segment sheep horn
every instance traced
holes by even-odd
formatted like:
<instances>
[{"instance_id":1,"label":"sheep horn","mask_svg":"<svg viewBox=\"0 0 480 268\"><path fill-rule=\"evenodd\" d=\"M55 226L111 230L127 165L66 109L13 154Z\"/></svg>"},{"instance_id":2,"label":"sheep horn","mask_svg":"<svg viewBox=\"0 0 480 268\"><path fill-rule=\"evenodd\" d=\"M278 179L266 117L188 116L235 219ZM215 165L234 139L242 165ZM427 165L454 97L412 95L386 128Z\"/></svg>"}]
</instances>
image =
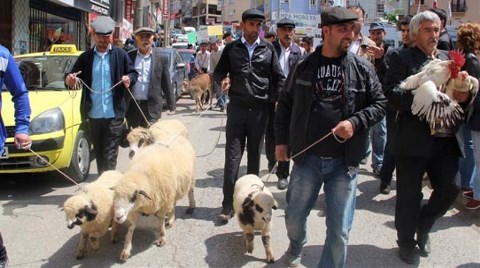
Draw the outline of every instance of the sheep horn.
<instances>
[{"instance_id":1,"label":"sheep horn","mask_svg":"<svg viewBox=\"0 0 480 268\"><path fill-rule=\"evenodd\" d=\"M141 190L137 193L140 194L146 197L147 199L152 200L144 190Z\"/></svg>"}]
</instances>

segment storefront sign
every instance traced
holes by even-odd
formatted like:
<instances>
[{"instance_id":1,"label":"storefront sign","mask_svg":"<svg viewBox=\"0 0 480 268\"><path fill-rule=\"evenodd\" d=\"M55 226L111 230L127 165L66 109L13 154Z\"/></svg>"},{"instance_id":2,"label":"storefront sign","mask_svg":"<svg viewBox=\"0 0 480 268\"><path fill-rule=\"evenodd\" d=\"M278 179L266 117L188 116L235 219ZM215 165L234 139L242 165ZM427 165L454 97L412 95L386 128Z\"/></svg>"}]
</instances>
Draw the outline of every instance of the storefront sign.
<instances>
[{"instance_id":1,"label":"storefront sign","mask_svg":"<svg viewBox=\"0 0 480 268\"><path fill-rule=\"evenodd\" d=\"M282 18L288 18L294 21L295 21L297 26L304 26L317 27L320 22L320 15L316 14L303 14L297 13L281 12L280 15L280 19L278 17L278 12L272 12L272 20L276 21L280 20Z\"/></svg>"},{"instance_id":2,"label":"storefront sign","mask_svg":"<svg viewBox=\"0 0 480 268\"><path fill-rule=\"evenodd\" d=\"M131 22L133 18L132 17L132 0L125 0L125 18L126 20Z\"/></svg>"},{"instance_id":3,"label":"storefront sign","mask_svg":"<svg viewBox=\"0 0 480 268\"><path fill-rule=\"evenodd\" d=\"M170 1L168 0L163 0L162 11L163 9L163 16L167 18L169 17Z\"/></svg>"}]
</instances>

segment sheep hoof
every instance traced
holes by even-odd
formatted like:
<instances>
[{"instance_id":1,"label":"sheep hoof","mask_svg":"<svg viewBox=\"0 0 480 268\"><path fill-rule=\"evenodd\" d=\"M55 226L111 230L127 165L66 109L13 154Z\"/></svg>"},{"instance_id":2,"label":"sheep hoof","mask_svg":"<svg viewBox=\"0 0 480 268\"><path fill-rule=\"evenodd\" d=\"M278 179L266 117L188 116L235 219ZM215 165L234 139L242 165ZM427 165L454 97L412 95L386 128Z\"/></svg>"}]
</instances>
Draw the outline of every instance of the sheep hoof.
<instances>
[{"instance_id":1,"label":"sheep hoof","mask_svg":"<svg viewBox=\"0 0 480 268\"><path fill-rule=\"evenodd\" d=\"M120 258L121 261L125 261L129 258L130 254L131 253L126 250L123 250L121 255Z\"/></svg>"},{"instance_id":2,"label":"sheep hoof","mask_svg":"<svg viewBox=\"0 0 480 268\"><path fill-rule=\"evenodd\" d=\"M268 263L274 263L275 261L274 257L273 256L269 258L267 258Z\"/></svg>"},{"instance_id":3,"label":"sheep hoof","mask_svg":"<svg viewBox=\"0 0 480 268\"><path fill-rule=\"evenodd\" d=\"M155 240L155 245L159 247L163 247L166 243L166 240L163 238L160 239L156 241Z\"/></svg>"},{"instance_id":4,"label":"sheep hoof","mask_svg":"<svg viewBox=\"0 0 480 268\"><path fill-rule=\"evenodd\" d=\"M195 208L196 207L190 207L186 210L186 214L193 214L193 212Z\"/></svg>"},{"instance_id":5,"label":"sheep hoof","mask_svg":"<svg viewBox=\"0 0 480 268\"><path fill-rule=\"evenodd\" d=\"M83 259L85 256L85 252L79 252L78 254L77 252L76 259L78 260Z\"/></svg>"}]
</instances>

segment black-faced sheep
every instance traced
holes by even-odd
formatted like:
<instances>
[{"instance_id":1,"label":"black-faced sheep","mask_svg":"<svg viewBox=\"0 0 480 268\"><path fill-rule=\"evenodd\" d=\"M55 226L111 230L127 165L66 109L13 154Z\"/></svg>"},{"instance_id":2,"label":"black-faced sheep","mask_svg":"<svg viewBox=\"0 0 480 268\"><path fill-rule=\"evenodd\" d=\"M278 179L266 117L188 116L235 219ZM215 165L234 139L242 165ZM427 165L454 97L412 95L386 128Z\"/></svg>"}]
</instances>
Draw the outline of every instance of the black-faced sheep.
<instances>
[{"instance_id":1,"label":"black-faced sheep","mask_svg":"<svg viewBox=\"0 0 480 268\"><path fill-rule=\"evenodd\" d=\"M66 214L67 226L71 230L75 225L79 225L82 231L81 238L76 255L77 259L83 258L87 251L86 245L89 240L92 247L95 250L99 249L100 239L107 231L110 226L112 227L111 234L111 241L116 243L116 239L118 224L113 221L113 206L114 192L112 188L120 179L122 174L118 171L106 171L95 181L82 188L77 194L67 199L64 203L64 210Z\"/></svg>"},{"instance_id":2,"label":"black-faced sheep","mask_svg":"<svg viewBox=\"0 0 480 268\"><path fill-rule=\"evenodd\" d=\"M155 215L159 218L160 238L154 243L158 246L166 245L166 233L165 228L171 227L175 219L175 202L188 194L189 206L187 213L191 213L195 207L194 192L194 168L195 152L189 141L180 135L174 144L170 146L157 143L142 148L131 161L129 166L119 182L115 187L114 209L115 213L115 221L121 224L127 220L129 225L125 240L124 248L120 256L120 260L124 261L130 256L132 235L136 225L136 221L139 214L148 215Z\"/></svg>"},{"instance_id":3,"label":"black-faced sheep","mask_svg":"<svg viewBox=\"0 0 480 268\"><path fill-rule=\"evenodd\" d=\"M234 210L241 228L243 230L247 253L252 254L254 247L254 231L259 230L261 231L263 246L264 244L267 260L270 263L274 262L274 257L272 252L270 240L272 224L272 209L277 209L278 204L269 190L263 183L259 177L255 175L249 174L238 179L235 184L234 193L234 200L233 202Z\"/></svg>"},{"instance_id":4,"label":"black-faced sheep","mask_svg":"<svg viewBox=\"0 0 480 268\"><path fill-rule=\"evenodd\" d=\"M188 139L188 131L185 125L181 121L174 119L170 119L166 120L161 120L151 125L148 129L141 127L131 129L127 137L130 147L130 151L129 156L131 159L139 149L146 146L157 142L162 143L167 145L173 142L177 136L182 136Z\"/></svg>"}]
</instances>

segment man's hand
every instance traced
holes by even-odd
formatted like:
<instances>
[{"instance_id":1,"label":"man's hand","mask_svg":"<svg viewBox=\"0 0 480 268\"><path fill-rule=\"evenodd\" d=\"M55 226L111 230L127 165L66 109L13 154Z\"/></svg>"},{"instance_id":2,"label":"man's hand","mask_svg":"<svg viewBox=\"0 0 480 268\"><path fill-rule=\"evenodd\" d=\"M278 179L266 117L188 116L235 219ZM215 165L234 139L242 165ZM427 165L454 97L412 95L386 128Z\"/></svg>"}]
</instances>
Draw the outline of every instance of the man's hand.
<instances>
[{"instance_id":1,"label":"man's hand","mask_svg":"<svg viewBox=\"0 0 480 268\"><path fill-rule=\"evenodd\" d=\"M352 137L354 133L354 129L352 123L348 120L344 120L340 122L332 129L332 131L334 135L343 139L346 140Z\"/></svg>"},{"instance_id":2,"label":"man's hand","mask_svg":"<svg viewBox=\"0 0 480 268\"><path fill-rule=\"evenodd\" d=\"M230 87L231 83L230 85L230 79L231 78L228 77L224 78L221 82L221 90L223 91L227 91Z\"/></svg>"},{"instance_id":3,"label":"man's hand","mask_svg":"<svg viewBox=\"0 0 480 268\"><path fill-rule=\"evenodd\" d=\"M76 85L77 81L77 75L81 73L81 71L75 73L71 73L67 75L65 80L65 84L70 87L74 87Z\"/></svg>"},{"instance_id":4,"label":"man's hand","mask_svg":"<svg viewBox=\"0 0 480 268\"><path fill-rule=\"evenodd\" d=\"M14 137L14 143L16 148L21 149L28 150L30 147L32 143L31 139L28 134L17 133Z\"/></svg>"},{"instance_id":5,"label":"man's hand","mask_svg":"<svg viewBox=\"0 0 480 268\"><path fill-rule=\"evenodd\" d=\"M128 88L130 87L131 82L129 76L125 75L123 77L122 75L122 80L125 87Z\"/></svg>"},{"instance_id":6,"label":"man's hand","mask_svg":"<svg viewBox=\"0 0 480 268\"><path fill-rule=\"evenodd\" d=\"M467 102L470 98L471 97L471 93L468 91L465 92L461 91L454 90L452 94L453 99L457 101L459 103L463 103Z\"/></svg>"},{"instance_id":7,"label":"man's hand","mask_svg":"<svg viewBox=\"0 0 480 268\"><path fill-rule=\"evenodd\" d=\"M380 59L384 54L384 50L383 47L371 46L370 45L367 49L368 54L372 56L376 59Z\"/></svg>"},{"instance_id":8,"label":"man's hand","mask_svg":"<svg viewBox=\"0 0 480 268\"><path fill-rule=\"evenodd\" d=\"M288 145L276 145L275 150L275 154L277 162L278 161L287 161L289 160L288 153Z\"/></svg>"}]
</instances>

